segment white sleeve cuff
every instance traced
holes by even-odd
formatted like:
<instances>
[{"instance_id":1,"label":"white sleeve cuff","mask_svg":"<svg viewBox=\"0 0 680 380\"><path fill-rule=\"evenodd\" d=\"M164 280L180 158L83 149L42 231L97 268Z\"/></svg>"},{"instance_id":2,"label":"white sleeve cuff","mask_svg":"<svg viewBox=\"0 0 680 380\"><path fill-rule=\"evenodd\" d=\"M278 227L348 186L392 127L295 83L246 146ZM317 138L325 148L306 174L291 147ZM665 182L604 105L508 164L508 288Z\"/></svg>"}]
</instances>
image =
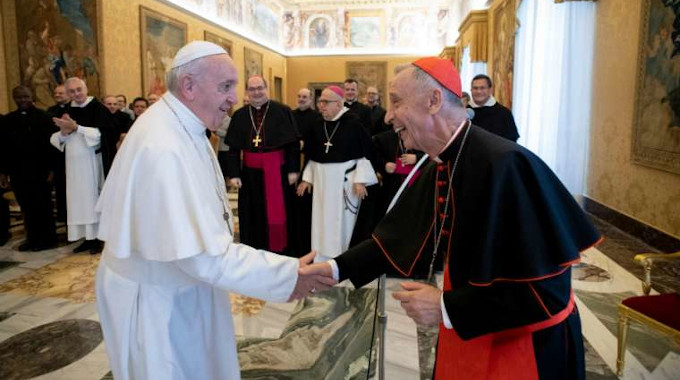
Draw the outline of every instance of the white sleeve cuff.
<instances>
[{"instance_id":1,"label":"white sleeve cuff","mask_svg":"<svg viewBox=\"0 0 680 380\"><path fill-rule=\"evenodd\" d=\"M337 264L335 260L333 259L330 260L326 262L330 265L332 272L333 279L336 281L339 281L339 269Z\"/></svg>"},{"instance_id":2,"label":"white sleeve cuff","mask_svg":"<svg viewBox=\"0 0 680 380\"><path fill-rule=\"evenodd\" d=\"M440 299L440 302L442 314L442 321L444 325L447 329L453 329L453 327L447 312L444 302L443 297L443 293Z\"/></svg>"}]
</instances>

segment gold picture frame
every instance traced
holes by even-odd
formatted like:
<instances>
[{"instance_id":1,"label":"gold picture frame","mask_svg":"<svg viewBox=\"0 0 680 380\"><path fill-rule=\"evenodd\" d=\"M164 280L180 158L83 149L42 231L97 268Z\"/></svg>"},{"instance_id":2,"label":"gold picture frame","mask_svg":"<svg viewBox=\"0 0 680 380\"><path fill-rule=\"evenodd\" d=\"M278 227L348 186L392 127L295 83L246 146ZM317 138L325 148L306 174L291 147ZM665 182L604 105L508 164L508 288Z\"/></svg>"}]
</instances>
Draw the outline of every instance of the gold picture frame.
<instances>
[{"instance_id":1,"label":"gold picture frame","mask_svg":"<svg viewBox=\"0 0 680 380\"><path fill-rule=\"evenodd\" d=\"M214 43L224 48L228 52L229 56L233 58L233 43L232 41L217 35L208 31L204 31L204 40L210 42Z\"/></svg>"},{"instance_id":2,"label":"gold picture frame","mask_svg":"<svg viewBox=\"0 0 680 380\"><path fill-rule=\"evenodd\" d=\"M170 64L179 49L187 43L187 24L144 7L140 5L140 11L142 78L143 97L151 93L160 95L166 91L165 75L170 68Z\"/></svg>"}]
</instances>

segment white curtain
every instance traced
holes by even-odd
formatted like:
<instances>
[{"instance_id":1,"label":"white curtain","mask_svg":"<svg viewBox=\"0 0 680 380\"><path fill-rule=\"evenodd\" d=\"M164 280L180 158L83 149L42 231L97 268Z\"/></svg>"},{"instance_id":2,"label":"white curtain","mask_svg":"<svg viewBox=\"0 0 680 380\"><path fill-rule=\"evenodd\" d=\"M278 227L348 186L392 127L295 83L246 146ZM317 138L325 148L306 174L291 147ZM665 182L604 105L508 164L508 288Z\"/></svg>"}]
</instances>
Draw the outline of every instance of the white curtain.
<instances>
[{"instance_id":1,"label":"white curtain","mask_svg":"<svg viewBox=\"0 0 680 380\"><path fill-rule=\"evenodd\" d=\"M515 47L513 113L521 135L518 142L534 152L546 162L572 193L577 195L585 193L591 113L591 89L595 26L595 2L570 2L556 5L551 1L528 1L524 0L518 10L519 24Z\"/></svg>"},{"instance_id":2,"label":"white curtain","mask_svg":"<svg viewBox=\"0 0 680 380\"><path fill-rule=\"evenodd\" d=\"M486 62L471 62L470 57L470 52L469 45L463 48L462 54L461 67L460 73L461 77L462 90L469 94L470 92L471 82L473 77L478 74L487 74L487 66Z\"/></svg>"}]
</instances>

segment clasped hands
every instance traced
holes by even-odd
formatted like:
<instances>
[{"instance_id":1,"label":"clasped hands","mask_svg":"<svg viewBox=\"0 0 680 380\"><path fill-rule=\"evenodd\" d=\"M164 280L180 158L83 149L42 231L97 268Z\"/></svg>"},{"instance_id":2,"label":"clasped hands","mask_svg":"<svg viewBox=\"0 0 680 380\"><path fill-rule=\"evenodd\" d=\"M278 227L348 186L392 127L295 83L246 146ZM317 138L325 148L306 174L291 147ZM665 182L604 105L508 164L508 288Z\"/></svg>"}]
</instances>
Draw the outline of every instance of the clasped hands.
<instances>
[{"instance_id":1,"label":"clasped hands","mask_svg":"<svg viewBox=\"0 0 680 380\"><path fill-rule=\"evenodd\" d=\"M52 119L55 124L59 127L62 135L68 135L76 130L78 127L77 123L66 113L60 118L53 117Z\"/></svg>"},{"instance_id":2,"label":"clasped hands","mask_svg":"<svg viewBox=\"0 0 680 380\"><path fill-rule=\"evenodd\" d=\"M322 263L312 264L314 258L316 253L313 251L299 259L298 279L294 289L288 300L288 301L297 300L326 290L337 284L337 280L333 279L331 267L328 263Z\"/></svg>"}]
</instances>

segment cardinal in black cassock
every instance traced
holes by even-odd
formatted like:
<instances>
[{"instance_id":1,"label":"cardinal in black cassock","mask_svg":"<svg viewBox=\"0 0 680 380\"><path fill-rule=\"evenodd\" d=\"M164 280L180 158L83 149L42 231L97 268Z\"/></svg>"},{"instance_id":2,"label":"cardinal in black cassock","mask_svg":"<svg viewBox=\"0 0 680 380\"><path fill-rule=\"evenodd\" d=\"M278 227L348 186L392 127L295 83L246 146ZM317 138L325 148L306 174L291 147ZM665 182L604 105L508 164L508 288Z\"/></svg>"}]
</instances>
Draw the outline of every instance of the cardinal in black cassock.
<instances>
[{"instance_id":1,"label":"cardinal in black cassock","mask_svg":"<svg viewBox=\"0 0 680 380\"><path fill-rule=\"evenodd\" d=\"M571 289L571 265L579 260L579 252L597 243L600 236L572 196L544 163L528 150L471 124L461 104L449 99L461 96L460 79L451 61L433 57L420 59L394 77L391 87L399 109L389 114L396 128L405 128L407 147L422 147L433 159L376 228L371 238L350 249L325 266L314 266L302 271L306 273L317 268L324 274L336 273L340 281L349 278L355 286L362 286L385 272L408 276L422 268L429 268L438 255L445 259L443 292L425 284L405 283L403 292L394 293L411 317L423 323L440 322L434 379L517 379L585 379L584 354L579 315ZM436 80L442 87L427 86L418 81L415 70L420 70ZM426 310L413 305L427 305Z\"/></svg>"},{"instance_id":2,"label":"cardinal in black cassock","mask_svg":"<svg viewBox=\"0 0 680 380\"><path fill-rule=\"evenodd\" d=\"M240 235L240 242L257 248L290 255L288 238L291 234L292 226L291 220L292 202L300 164L299 134L290 107L269 99L266 94L266 84L263 78L256 76L248 80L248 92L251 103L234 112L225 140L230 148L228 155L227 172L231 186L241 184L238 199Z\"/></svg>"}]
</instances>

